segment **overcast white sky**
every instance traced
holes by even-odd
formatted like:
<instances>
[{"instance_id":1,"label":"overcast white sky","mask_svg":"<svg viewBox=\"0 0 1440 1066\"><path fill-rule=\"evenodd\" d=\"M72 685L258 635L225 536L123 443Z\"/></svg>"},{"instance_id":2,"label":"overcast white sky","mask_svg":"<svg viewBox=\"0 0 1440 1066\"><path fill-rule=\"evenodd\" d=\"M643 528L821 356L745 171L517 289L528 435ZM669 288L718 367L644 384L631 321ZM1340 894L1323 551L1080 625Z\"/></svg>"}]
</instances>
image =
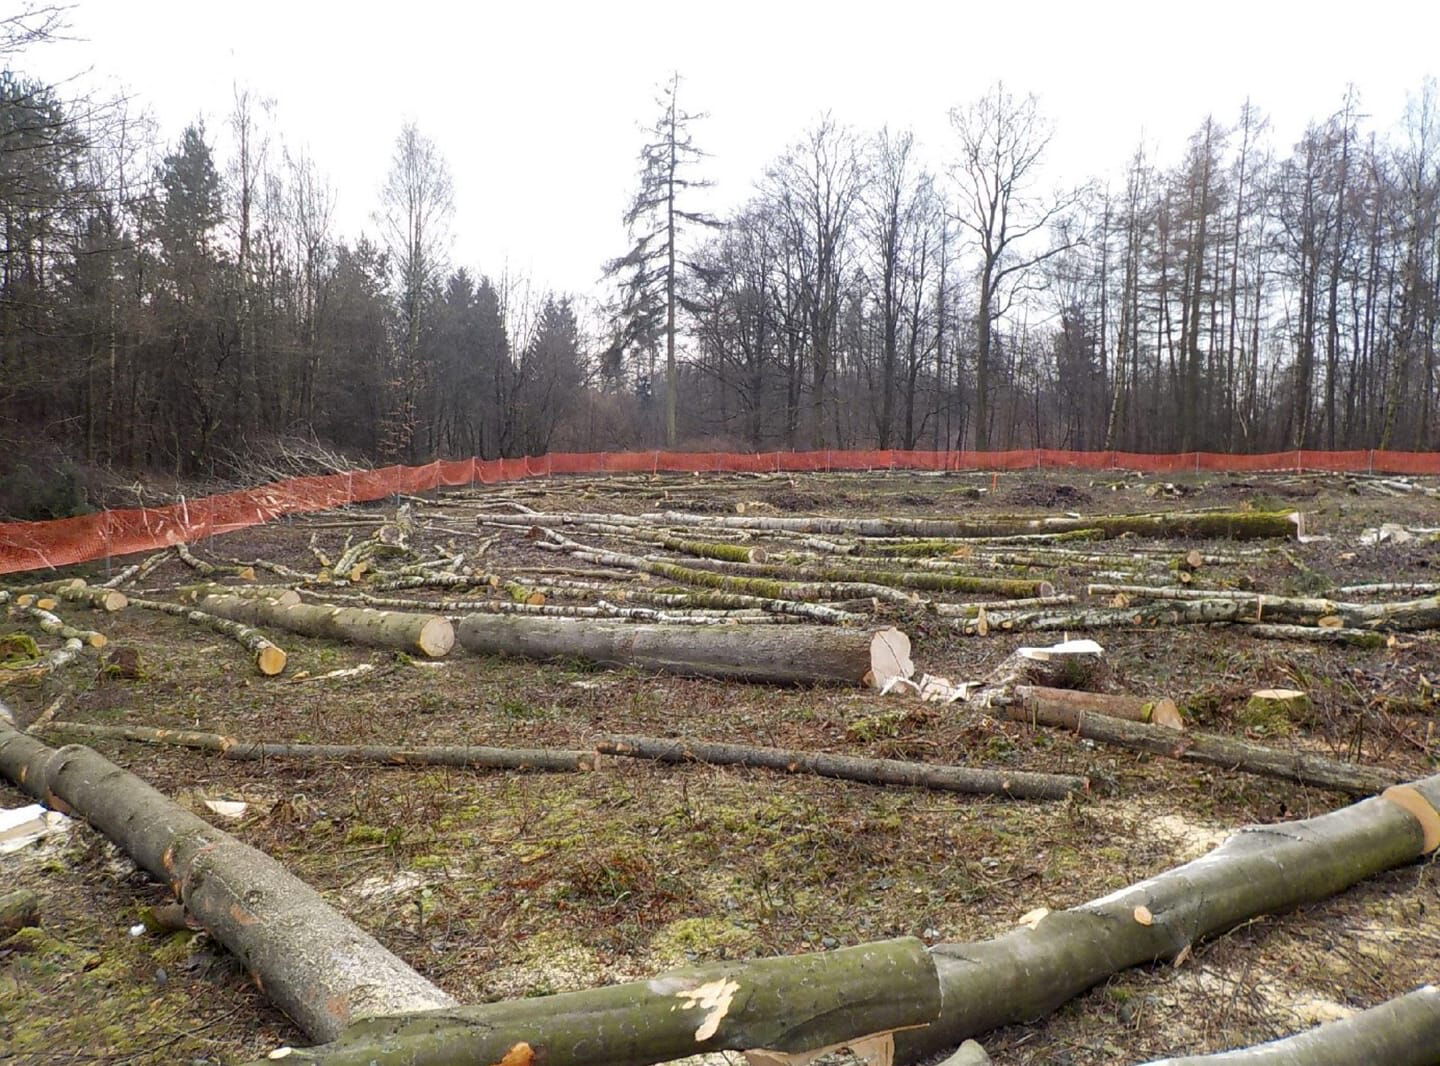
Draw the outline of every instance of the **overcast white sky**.
<instances>
[{"instance_id":1,"label":"overcast white sky","mask_svg":"<svg viewBox=\"0 0 1440 1066\"><path fill-rule=\"evenodd\" d=\"M168 140L199 114L219 140L236 83L277 101L276 123L289 143L308 146L339 191L338 223L347 236L368 225L396 133L411 118L446 154L456 185L453 262L489 273L530 270L538 284L591 293L603 262L626 246L620 216L634 184L640 122L653 119L655 86L673 67L685 77L683 105L710 115L696 139L712 153L713 209L741 202L763 167L825 109L859 128L910 127L936 156L946 149L948 107L977 96L999 77L1015 90L1036 92L1059 128L1050 161L1055 180L1068 182L1122 166L1143 132L1169 159L1208 111L1229 122L1248 95L1271 114L1281 144L1339 105L1349 81L1361 89L1363 109L1387 129L1401 117L1407 94L1440 69L1440 2L1433 0L1164 3L1083 2L921 3L904 0L692 3L625 0L449 4L440 0L79 0L70 20L77 40L22 57L23 69L54 77L89 70L88 80L128 90L155 113Z\"/></svg>"}]
</instances>

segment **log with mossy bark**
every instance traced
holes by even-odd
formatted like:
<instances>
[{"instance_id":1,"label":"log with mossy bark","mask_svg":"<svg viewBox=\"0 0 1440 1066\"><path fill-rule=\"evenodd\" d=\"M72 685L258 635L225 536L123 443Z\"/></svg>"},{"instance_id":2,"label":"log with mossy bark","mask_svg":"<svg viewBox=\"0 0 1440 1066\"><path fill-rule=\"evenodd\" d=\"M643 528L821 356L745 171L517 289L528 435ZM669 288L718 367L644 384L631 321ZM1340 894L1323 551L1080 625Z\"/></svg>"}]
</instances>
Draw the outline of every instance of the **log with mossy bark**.
<instances>
[{"instance_id":1,"label":"log with mossy bark","mask_svg":"<svg viewBox=\"0 0 1440 1066\"><path fill-rule=\"evenodd\" d=\"M1020 545L1036 545L1104 539L1104 531L1099 529L1077 529L1058 533L1024 534L1000 537L964 538L935 538L892 541L884 540L864 540L857 546L851 546L851 552L859 550L873 555L905 558L916 557L922 558L949 555L957 551L973 551L979 544Z\"/></svg>"},{"instance_id":2,"label":"log with mossy bark","mask_svg":"<svg viewBox=\"0 0 1440 1066\"><path fill-rule=\"evenodd\" d=\"M1243 591L1198 589L1098 583L1088 586L1088 593L1134 600L1183 602L1229 600L1239 605L1239 619L1249 621L1288 622L1297 624L1393 631L1421 630L1440 628L1440 596L1398 602L1361 604L1315 597L1289 597Z\"/></svg>"},{"instance_id":3,"label":"log with mossy bark","mask_svg":"<svg viewBox=\"0 0 1440 1066\"><path fill-rule=\"evenodd\" d=\"M662 535L656 543L667 550L694 557L745 563L766 563L767 553L762 547L737 544L686 540Z\"/></svg>"},{"instance_id":4,"label":"log with mossy bark","mask_svg":"<svg viewBox=\"0 0 1440 1066\"><path fill-rule=\"evenodd\" d=\"M641 520L679 526L709 525L726 529L777 530L816 534L851 534L876 537L964 538L1033 533L1098 530L1108 538L1126 534L1167 539L1294 539L1300 531L1296 513L1285 511L1203 511L1124 515L1024 517L994 516L974 519L870 518L735 516L720 516L667 512L640 515Z\"/></svg>"},{"instance_id":5,"label":"log with mossy bark","mask_svg":"<svg viewBox=\"0 0 1440 1066\"><path fill-rule=\"evenodd\" d=\"M1079 776L924 763L757 746L626 735L604 738L596 743L598 752L672 763L696 763L758 767L788 773L802 773L879 785L914 787L1023 799L1060 800L1090 792L1090 780Z\"/></svg>"},{"instance_id":6,"label":"log with mossy bark","mask_svg":"<svg viewBox=\"0 0 1440 1066\"><path fill-rule=\"evenodd\" d=\"M66 624L61 618L49 611L33 606L17 606L11 609L19 616L33 620L43 632L66 640L77 639L90 648L101 649L108 643L108 638L103 634L96 631L79 629Z\"/></svg>"},{"instance_id":7,"label":"log with mossy bark","mask_svg":"<svg viewBox=\"0 0 1440 1066\"><path fill-rule=\"evenodd\" d=\"M969 635L984 635L999 632L1066 631L1122 627L1152 627L1170 625L1226 623L1242 620L1243 611L1237 600L1165 601L1145 603L1123 608L1111 607L1041 609L987 612L985 616L972 619L957 619L951 624L960 632Z\"/></svg>"},{"instance_id":8,"label":"log with mossy bark","mask_svg":"<svg viewBox=\"0 0 1440 1066\"><path fill-rule=\"evenodd\" d=\"M287 1051L284 1062L332 1066L453 1066L458 1063L546 1066L640 1066L719 1051L772 1052L773 1058L754 1058L756 1062L788 1061L784 1057L851 1045L884 1054L892 1047L895 1032L929 1024L941 1011L934 965L921 940L905 938L804 955L715 964L660 974L648 980L541 997L368 1021L352 1027L340 1041L320 1047Z\"/></svg>"},{"instance_id":9,"label":"log with mossy bark","mask_svg":"<svg viewBox=\"0 0 1440 1066\"><path fill-rule=\"evenodd\" d=\"M1440 1066L1440 989L1430 984L1347 1018L1320 1025L1300 1034L1251 1047L1205 1055L1183 1056L1151 1061L1144 1066L1363 1066Z\"/></svg>"},{"instance_id":10,"label":"log with mossy bark","mask_svg":"<svg viewBox=\"0 0 1440 1066\"><path fill-rule=\"evenodd\" d=\"M867 674L890 670L896 640L903 642L903 654L908 657L909 641L896 629L873 630L802 625L777 628L766 626L681 627L555 618L471 614L460 619L455 634L462 648L481 654L498 654L543 660L573 658L606 665L635 667L683 675L787 684L806 683L864 684Z\"/></svg>"},{"instance_id":11,"label":"log with mossy bark","mask_svg":"<svg viewBox=\"0 0 1440 1066\"><path fill-rule=\"evenodd\" d=\"M992 594L1009 597L1043 597L1053 594L1054 586L1046 580L999 578L946 572L902 571L856 567L838 567L749 563L728 563L712 560L696 562L693 568L743 576L765 577L786 581L821 582L834 586L840 584L911 588L930 591Z\"/></svg>"},{"instance_id":12,"label":"log with mossy bark","mask_svg":"<svg viewBox=\"0 0 1440 1066\"><path fill-rule=\"evenodd\" d=\"M995 694L986 703L1011 720L1071 729L1085 739L1169 758L1201 763L1338 791L1352 795L1365 795L1380 791L1398 781L1397 775L1300 750L1283 750L1228 736L1171 728L1161 723L1145 724L1107 713L1100 707L1081 706L1085 699L1037 686L1018 686L1010 692Z\"/></svg>"},{"instance_id":13,"label":"log with mossy bark","mask_svg":"<svg viewBox=\"0 0 1440 1066\"><path fill-rule=\"evenodd\" d=\"M45 724L43 732L90 739L106 739L184 748L208 752L229 760L304 759L375 763L392 766L441 766L476 769L501 769L531 771L589 771L599 767L595 751L499 748L482 746L416 746L355 745L249 741L225 735L180 729L54 721Z\"/></svg>"},{"instance_id":14,"label":"log with mossy bark","mask_svg":"<svg viewBox=\"0 0 1440 1066\"><path fill-rule=\"evenodd\" d=\"M315 891L268 856L184 810L143 781L88 748L76 745L53 749L11 727L0 714L0 774L46 805L83 817L147 871L164 882L210 935L234 953L266 995L315 1041L333 1040L360 1017L455 1007L455 1001L330 907Z\"/></svg>"},{"instance_id":15,"label":"log with mossy bark","mask_svg":"<svg viewBox=\"0 0 1440 1066\"><path fill-rule=\"evenodd\" d=\"M251 599L230 595L213 595L200 600L199 609L205 613L251 625L282 629L315 638L397 649L434 658L445 656L454 645L454 631L450 622L440 615L376 610L365 607L344 607L322 604L281 605L265 599Z\"/></svg>"},{"instance_id":16,"label":"log with mossy bark","mask_svg":"<svg viewBox=\"0 0 1440 1066\"><path fill-rule=\"evenodd\" d=\"M770 578L748 577L712 571L653 558L642 557L587 546L552 532L550 541L540 545L567 552L576 558L603 566L615 566L660 576L677 583L760 597L767 599L812 602L870 597L912 606L920 603L919 598L893 587L858 583L787 582Z\"/></svg>"},{"instance_id":17,"label":"log with mossy bark","mask_svg":"<svg viewBox=\"0 0 1440 1066\"><path fill-rule=\"evenodd\" d=\"M80 658L86 646L80 639L71 637L65 640L61 646L50 651L36 660L17 663L7 663L0 667L0 687L16 682L41 679L71 664Z\"/></svg>"},{"instance_id":18,"label":"log with mossy bark","mask_svg":"<svg viewBox=\"0 0 1440 1066\"><path fill-rule=\"evenodd\" d=\"M288 660L287 653L255 629L245 623L182 604L133 597L129 600L131 606L168 614L227 637L234 641L251 654L256 669L264 676L276 676L283 672ZM294 606L294 604L283 604L276 600L265 600L277 606ZM255 598L232 596L228 599L245 600ZM209 600L212 596L202 596L202 602Z\"/></svg>"}]
</instances>

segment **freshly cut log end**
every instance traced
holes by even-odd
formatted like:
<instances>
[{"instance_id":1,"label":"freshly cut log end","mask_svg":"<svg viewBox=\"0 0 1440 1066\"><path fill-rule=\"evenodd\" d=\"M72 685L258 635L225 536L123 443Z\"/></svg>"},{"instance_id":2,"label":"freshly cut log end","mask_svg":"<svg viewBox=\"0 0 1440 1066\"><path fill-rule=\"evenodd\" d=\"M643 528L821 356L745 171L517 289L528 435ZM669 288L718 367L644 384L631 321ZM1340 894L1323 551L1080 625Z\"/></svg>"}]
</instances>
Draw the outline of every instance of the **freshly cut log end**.
<instances>
[{"instance_id":1,"label":"freshly cut log end","mask_svg":"<svg viewBox=\"0 0 1440 1066\"><path fill-rule=\"evenodd\" d=\"M1424 854L1429 854L1440 848L1440 814L1425 795L1413 787L1405 785L1389 787L1381 794L1382 798L1400 807L1416 819L1422 829Z\"/></svg>"},{"instance_id":2,"label":"freshly cut log end","mask_svg":"<svg viewBox=\"0 0 1440 1066\"><path fill-rule=\"evenodd\" d=\"M256 656L257 667L264 676L275 676L281 674L285 669L288 658L286 652L282 649L273 645L270 645L261 649Z\"/></svg>"},{"instance_id":3,"label":"freshly cut log end","mask_svg":"<svg viewBox=\"0 0 1440 1066\"><path fill-rule=\"evenodd\" d=\"M914 673L914 665L910 657L911 643L907 634L893 627L875 632L870 643L870 669L866 676L871 679L869 683L879 690L895 679L908 680Z\"/></svg>"},{"instance_id":4,"label":"freshly cut log end","mask_svg":"<svg viewBox=\"0 0 1440 1066\"><path fill-rule=\"evenodd\" d=\"M427 620L421 627L416 639L416 647L429 658L441 658L447 655L455 645L455 633L453 625L445 618L437 616Z\"/></svg>"}]
</instances>

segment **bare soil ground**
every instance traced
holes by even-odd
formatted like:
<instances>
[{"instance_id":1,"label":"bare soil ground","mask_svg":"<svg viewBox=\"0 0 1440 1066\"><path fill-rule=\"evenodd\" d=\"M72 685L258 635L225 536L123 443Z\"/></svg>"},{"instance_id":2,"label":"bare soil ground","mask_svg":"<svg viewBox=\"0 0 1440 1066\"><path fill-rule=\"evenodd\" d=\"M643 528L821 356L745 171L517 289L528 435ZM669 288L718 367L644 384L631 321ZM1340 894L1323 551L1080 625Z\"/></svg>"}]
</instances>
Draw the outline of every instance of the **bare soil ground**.
<instances>
[{"instance_id":1,"label":"bare soil ground","mask_svg":"<svg viewBox=\"0 0 1440 1066\"><path fill-rule=\"evenodd\" d=\"M204 814L204 798L247 800L249 812L224 828L275 856L405 960L464 1002L530 996L640 977L684 962L816 950L901 934L960 941L998 935L1035 907L1067 908L1197 856L1239 826L1306 817L1350 802L1338 794L1096 746L1073 736L857 689L764 687L455 654L434 666L382 651L276 635L291 657L286 676L262 679L235 644L171 617L133 609L105 617L69 605L68 616L140 651L145 669L137 681L110 677L90 659L31 688L13 684L2 693L24 725L58 700L60 719L195 728L256 740L587 747L601 734L627 732L1102 776L1115 781L1114 794L1059 804L970 797L742 770L612 760L590 774L479 773L290 761L239 764L188 751L97 741L103 753ZM44 897L42 926L0 943L0 1063L225 1063L305 1040L203 934L129 935L141 909L167 894L83 825L57 841L0 859L5 888L31 886ZM1259 920L1197 947L1185 963L1127 970L1042 1020L982 1037L994 1059L1005 1066L1114 1064L1257 1043L1440 979L1440 872L1429 862L1394 871L1301 912ZM651 479L516 484L457 498L426 526L425 541L464 550L476 540L473 512L503 497L542 511L702 510L712 513L944 515L1293 506L1306 511L1309 531L1331 537L1257 555L1206 579L1293 594L1361 581L1440 580L1436 545L1359 545L1360 530L1387 522L1440 525L1436 499L1372 495L1331 476L1182 479L1153 496L1156 479L1078 474L894 475ZM1246 734L1238 713L1252 689L1294 685L1315 697L1314 715L1287 733L1262 738L1387 767L1401 780L1436 772L1440 646L1426 633L1374 651L1254 640L1225 627L1097 631L1123 689L1176 698L1196 727ZM336 553L348 530L323 527L359 510L276 523L194 546L202 558L257 557L314 570L310 538ZM1027 637L964 637L936 621L905 617L920 668L958 680L981 677ZM564 564L511 530L484 558L487 569ZM154 590L193 581L195 574L172 558L146 582ZM1084 595L1085 570L1047 570L1060 591ZM338 681L317 675L364 662L375 670ZM28 802L20 792L0 786L0 807ZM75 571L100 581L105 564Z\"/></svg>"}]
</instances>

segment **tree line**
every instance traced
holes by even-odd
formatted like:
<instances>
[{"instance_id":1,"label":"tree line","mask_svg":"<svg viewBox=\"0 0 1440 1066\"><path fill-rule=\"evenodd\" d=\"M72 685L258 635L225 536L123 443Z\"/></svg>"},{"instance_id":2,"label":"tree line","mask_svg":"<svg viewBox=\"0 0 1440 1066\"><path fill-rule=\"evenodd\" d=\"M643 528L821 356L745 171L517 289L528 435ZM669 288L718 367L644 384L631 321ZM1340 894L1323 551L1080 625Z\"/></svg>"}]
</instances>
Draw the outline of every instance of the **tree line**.
<instances>
[{"instance_id":1,"label":"tree line","mask_svg":"<svg viewBox=\"0 0 1440 1066\"><path fill-rule=\"evenodd\" d=\"M455 266L448 255L454 188L442 151L412 123L400 130L368 232L337 233L335 189L311 157L274 133L271 104L239 89L224 124L224 154L198 120L170 141L130 101L77 98L18 69L27 49L56 30L54 9L34 8L0 23L0 443L14 465L43 445L95 467L241 476L264 456L371 463L647 446L1129 449L1434 448L1439 442L1436 349L1440 336L1440 97L1432 80L1420 88L1390 136L1374 131L1354 90L1290 146L1277 146L1259 109L1204 119L1173 160L1139 147L1119 178L1052 187L1051 127L1034 98L999 86L951 112L950 142L929 147L890 127L868 134L823 115L757 177L749 197L724 218L708 216L689 201L706 182L696 116L679 106L680 78L667 80L644 145L627 250L602 268L614 298L593 317L577 298Z\"/></svg>"}]
</instances>

